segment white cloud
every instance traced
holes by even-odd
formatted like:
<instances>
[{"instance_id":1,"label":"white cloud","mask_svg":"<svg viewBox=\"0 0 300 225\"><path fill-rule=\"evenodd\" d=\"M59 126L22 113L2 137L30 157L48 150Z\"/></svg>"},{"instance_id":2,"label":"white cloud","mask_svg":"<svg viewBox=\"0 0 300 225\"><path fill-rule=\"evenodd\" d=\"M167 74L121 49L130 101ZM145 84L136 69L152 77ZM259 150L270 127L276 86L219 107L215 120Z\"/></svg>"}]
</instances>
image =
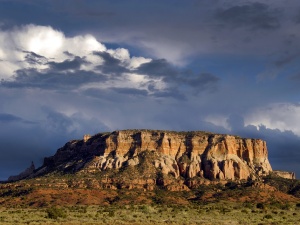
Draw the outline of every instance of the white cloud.
<instances>
[{"instance_id":1,"label":"white cloud","mask_svg":"<svg viewBox=\"0 0 300 225\"><path fill-rule=\"evenodd\" d=\"M113 50L115 49L110 49L106 51L115 58L120 60L121 61L129 61L130 59L130 54L128 50L123 48L116 48L118 49Z\"/></svg>"},{"instance_id":2,"label":"white cloud","mask_svg":"<svg viewBox=\"0 0 300 225\"><path fill-rule=\"evenodd\" d=\"M0 80L3 79L9 80L11 79L11 75L13 74L15 70L19 69L19 65L18 67L16 63L14 63L6 61L2 60L4 61L0 61L0 65L1 71L0 76Z\"/></svg>"},{"instance_id":3,"label":"white cloud","mask_svg":"<svg viewBox=\"0 0 300 225\"><path fill-rule=\"evenodd\" d=\"M152 61L151 60L143 57L131 57L129 52L126 48L107 49L105 45L101 43L93 36L89 34L70 37L66 37L63 32L56 30L49 26L39 26L31 24L24 26L15 28L9 31L0 31L0 65L2 69L0 76L3 79L12 79L15 70L27 68L45 69L49 67L44 63L34 65L26 62L25 57L29 51L44 57L49 60L57 63L62 62L65 60L72 60L74 56L80 56L91 64L87 64L81 65L81 69L89 71L93 71L96 66L103 64L103 60L98 56L94 55L93 52L107 52L113 57L121 61L123 66L128 68L129 70L133 70L143 63Z\"/></svg>"},{"instance_id":4,"label":"white cloud","mask_svg":"<svg viewBox=\"0 0 300 225\"><path fill-rule=\"evenodd\" d=\"M300 137L300 126L299 128L300 120L300 104L284 103L274 103L276 104L271 104L265 107L256 109L247 115L245 117L245 121L246 125L253 125L258 126L262 124L269 128L282 130L280 131L291 130Z\"/></svg>"},{"instance_id":5,"label":"white cloud","mask_svg":"<svg viewBox=\"0 0 300 225\"><path fill-rule=\"evenodd\" d=\"M226 129L230 130L230 126L228 124L227 119L228 121L228 116L223 115L219 114L210 114L206 116L204 121L211 123L217 126L224 127Z\"/></svg>"},{"instance_id":6,"label":"white cloud","mask_svg":"<svg viewBox=\"0 0 300 225\"><path fill-rule=\"evenodd\" d=\"M138 57L134 57L136 56L132 57L130 61L129 66L130 69L134 69L138 68L141 64L151 62L151 59L150 58Z\"/></svg>"},{"instance_id":7,"label":"white cloud","mask_svg":"<svg viewBox=\"0 0 300 225\"><path fill-rule=\"evenodd\" d=\"M186 43L179 42L168 40L164 39L166 40L145 40L141 41L140 46L141 47L145 49L149 52L154 56L158 58L162 58L166 59L174 64L179 66L183 66L187 63L186 58L189 56L193 53L191 45Z\"/></svg>"},{"instance_id":8,"label":"white cloud","mask_svg":"<svg viewBox=\"0 0 300 225\"><path fill-rule=\"evenodd\" d=\"M24 26L21 30L17 30L12 33L13 39L20 49L27 51L35 52L37 54L42 55L49 58L57 57L57 56L62 50L65 38L63 33L53 29L50 27L40 26L36 26L31 24L31 25Z\"/></svg>"},{"instance_id":9,"label":"white cloud","mask_svg":"<svg viewBox=\"0 0 300 225\"><path fill-rule=\"evenodd\" d=\"M96 38L91 35L77 36L69 38L65 37L64 33L60 31L56 30L49 26L39 26L31 24L20 28L16 28L9 33L15 48L19 50L30 51L48 58L53 58L57 60L63 60L67 57L63 52L67 51L75 55L83 57L87 55L93 51L105 51L106 47L102 44L96 40Z\"/></svg>"}]
</instances>

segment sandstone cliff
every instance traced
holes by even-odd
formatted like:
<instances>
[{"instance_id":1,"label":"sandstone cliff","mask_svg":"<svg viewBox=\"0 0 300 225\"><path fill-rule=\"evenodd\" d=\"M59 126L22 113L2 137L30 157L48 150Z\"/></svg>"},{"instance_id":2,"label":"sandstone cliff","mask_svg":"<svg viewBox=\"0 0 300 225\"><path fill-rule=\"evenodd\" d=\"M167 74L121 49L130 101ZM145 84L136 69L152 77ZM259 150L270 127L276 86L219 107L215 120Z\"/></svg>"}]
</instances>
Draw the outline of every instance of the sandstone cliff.
<instances>
[{"instance_id":1,"label":"sandstone cliff","mask_svg":"<svg viewBox=\"0 0 300 225\"><path fill-rule=\"evenodd\" d=\"M136 184L149 187L160 183L172 189L172 179L176 180L176 189L178 189L178 184L182 184L181 189L188 187L192 187L208 181L244 180L251 179L258 179L262 176L267 175L273 170L268 160L268 151L265 141L257 139L247 139L229 135L224 135L198 131L190 132L157 131L151 130L123 130L110 133L102 133L92 136L85 136L83 140L76 140L66 143L64 147L60 148L54 156L45 159L43 166L30 176L33 177L43 174L55 171L62 171L66 173L104 173L110 171L124 171L124 169L137 168L142 168L144 171L135 177L132 172L131 180L127 185ZM101 183L103 187L113 185L116 178L109 176L101 179Z\"/></svg>"}]
</instances>

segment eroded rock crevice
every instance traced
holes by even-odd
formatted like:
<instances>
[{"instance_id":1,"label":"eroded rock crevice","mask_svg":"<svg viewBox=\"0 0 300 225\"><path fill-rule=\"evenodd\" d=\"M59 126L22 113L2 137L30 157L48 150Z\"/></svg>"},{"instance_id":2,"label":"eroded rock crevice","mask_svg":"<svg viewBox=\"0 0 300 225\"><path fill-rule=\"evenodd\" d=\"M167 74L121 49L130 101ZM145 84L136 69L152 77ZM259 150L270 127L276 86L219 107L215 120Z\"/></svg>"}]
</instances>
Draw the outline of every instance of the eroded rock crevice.
<instances>
[{"instance_id":1,"label":"eroded rock crevice","mask_svg":"<svg viewBox=\"0 0 300 225\"><path fill-rule=\"evenodd\" d=\"M268 153L265 141L257 139L244 139L236 136L215 134L200 131L190 132L156 131L148 130L125 130L109 133L99 134L77 141L70 141L53 156L45 159L44 167L60 169L65 169L72 166L75 173L77 168L84 168L91 171L104 171L110 169L119 169L125 166L137 166L139 163L138 155L146 151L152 151L157 154L156 159L152 162L154 166L165 174L170 174L177 178L182 177L186 179L197 177L213 180L217 179L220 180L228 179L237 180L250 178L254 179L263 175L269 174L272 169L268 159ZM93 160L86 161L88 155Z\"/></svg>"}]
</instances>

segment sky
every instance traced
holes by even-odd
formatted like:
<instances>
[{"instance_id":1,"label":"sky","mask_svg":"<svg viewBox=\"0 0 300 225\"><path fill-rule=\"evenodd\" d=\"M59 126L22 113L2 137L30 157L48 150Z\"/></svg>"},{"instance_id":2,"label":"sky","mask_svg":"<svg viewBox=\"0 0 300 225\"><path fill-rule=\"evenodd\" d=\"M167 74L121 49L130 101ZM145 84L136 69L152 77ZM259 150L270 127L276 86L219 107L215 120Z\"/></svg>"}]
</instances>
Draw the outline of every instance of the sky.
<instances>
[{"instance_id":1,"label":"sky","mask_svg":"<svg viewBox=\"0 0 300 225\"><path fill-rule=\"evenodd\" d=\"M52 155L69 140L82 139L83 135L125 129L156 129L182 131L201 130L238 135L247 138L259 138L267 141L270 162L274 170L294 171L300 177L300 61L300 2L296 0L283 1L279 0L163 0L87 0L0 0L0 180L6 180L8 176L17 174L34 162L37 167L42 165L44 157Z\"/></svg>"}]
</instances>

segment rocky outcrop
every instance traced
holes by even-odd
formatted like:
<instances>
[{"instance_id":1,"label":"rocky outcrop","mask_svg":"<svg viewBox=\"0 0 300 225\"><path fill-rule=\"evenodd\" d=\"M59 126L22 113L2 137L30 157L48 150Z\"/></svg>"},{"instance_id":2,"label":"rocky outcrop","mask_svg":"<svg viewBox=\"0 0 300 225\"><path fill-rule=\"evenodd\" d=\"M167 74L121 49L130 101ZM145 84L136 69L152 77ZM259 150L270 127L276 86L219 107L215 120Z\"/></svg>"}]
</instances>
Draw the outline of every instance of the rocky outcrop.
<instances>
[{"instance_id":1,"label":"rocky outcrop","mask_svg":"<svg viewBox=\"0 0 300 225\"><path fill-rule=\"evenodd\" d=\"M268 151L265 141L258 139L247 139L229 135L224 135L198 131L190 132L156 131L152 130L123 130L110 133L102 133L92 136L85 136L83 140L76 140L68 142L65 146L59 149L55 155L44 160L44 165L31 175L34 176L56 170L68 172L75 172L82 171L93 173L130 167L136 167L141 164L140 159L141 152L154 152L152 164L156 171L175 178L176 179L184 179L189 184L194 177L198 178L211 180L236 180L257 179L264 175L268 175L272 170L271 166L268 160Z\"/></svg>"},{"instance_id":2,"label":"rocky outcrop","mask_svg":"<svg viewBox=\"0 0 300 225\"><path fill-rule=\"evenodd\" d=\"M273 175L281 177L287 179L296 179L296 176L294 172L283 171L275 170L273 171L272 172Z\"/></svg>"},{"instance_id":3,"label":"rocky outcrop","mask_svg":"<svg viewBox=\"0 0 300 225\"><path fill-rule=\"evenodd\" d=\"M14 176L10 176L8 179L9 182L11 182L23 179L29 176L34 173L35 167L34 163L32 162L30 166L18 175Z\"/></svg>"}]
</instances>

